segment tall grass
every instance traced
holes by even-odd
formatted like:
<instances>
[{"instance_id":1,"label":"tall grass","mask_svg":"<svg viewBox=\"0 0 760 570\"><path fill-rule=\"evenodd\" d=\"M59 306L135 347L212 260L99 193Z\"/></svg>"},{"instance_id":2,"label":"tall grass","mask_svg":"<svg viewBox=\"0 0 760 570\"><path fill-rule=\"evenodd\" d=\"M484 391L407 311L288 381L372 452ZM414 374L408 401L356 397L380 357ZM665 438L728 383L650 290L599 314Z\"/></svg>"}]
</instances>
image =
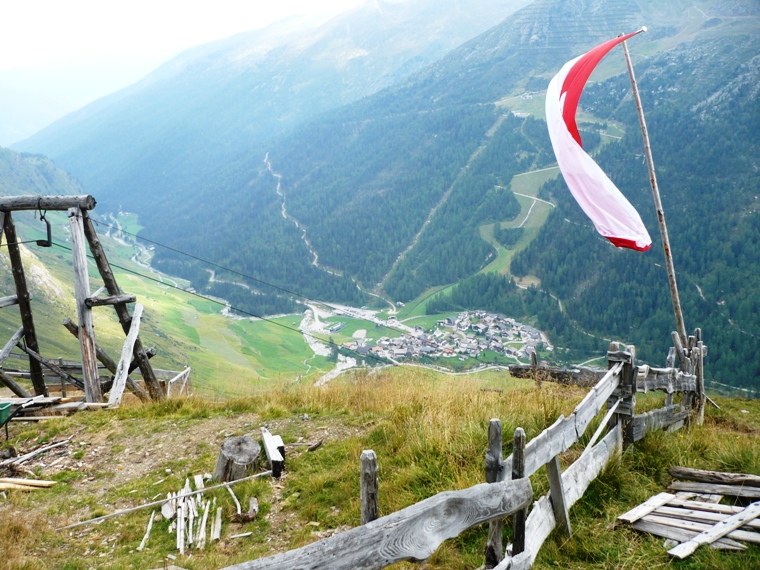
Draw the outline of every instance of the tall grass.
<instances>
[{"instance_id":1,"label":"tall grass","mask_svg":"<svg viewBox=\"0 0 760 570\"><path fill-rule=\"evenodd\" d=\"M241 488L243 495L256 493L267 516L245 528L255 533L247 542L222 543L178 564L192 569L213 568L308 543L320 537L313 532L359 525L359 457L363 449L373 449L379 457L381 514L388 514L445 490L459 489L483 482L489 419L498 417L503 425L505 457L512 451L511 436L517 426L525 428L529 440L555 421L560 414L568 415L586 393L586 389L514 379L505 376L445 378L420 369L402 369L373 374L357 373L319 388L290 383L248 396L217 402L192 397L159 404L129 406L112 413L80 414L49 428L64 433L84 428L84 434L109 429L113 434L112 448L131 446L167 429L180 430L209 421L234 426L242 413L255 428L266 423L276 426L286 442L326 440L315 453L305 453L303 447L291 447L285 479ZM552 537L542 549L535 567L592 568L659 566L671 565L660 540L613 526L617 516L661 490L671 481L666 469L672 465L760 473L760 450L756 444L760 426L760 403L726 400L721 411L708 409L705 425L672 433L654 432L626 452L620 462L611 462L571 512L574 538ZM42 544L56 544L60 539L40 513L51 511L71 514L71 505L93 505L86 495L100 481L96 481L60 492L45 492L46 505L35 504L33 497L14 495L9 505L0 503L0 552L13 547L14 556L0 562L0 567L20 568ZM133 551L144 527L144 517L132 515L99 526L97 532L125 537L102 566L148 568L159 566L156 554L172 552L171 537L159 529L150 548L141 554ZM469 569L480 567L487 528L481 525L444 544L429 561L430 568ZM756 546L743 553L723 553L701 549L687 561L672 566L693 568L760 567L760 555ZM212 469L217 446L211 439L203 449L166 465L183 474ZM67 539L71 567L101 566L101 561L81 556L86 549L98 553L85 534ZM536 497L548 489L544 469L531 477ZM585 439L562 456L564 468L577 457ZM26 429L25 439L47 437L45 425ZM150 482L164 476L163 466L143 478L150 494ZM45 568L61 567L62 558L49 552ZM112 490L123 498L138 499L128 494L134 483ZM641 399L642 407L658 407L657 395ZM480 390L499 387L503 393Z\"/></svg>"}]
</instances>

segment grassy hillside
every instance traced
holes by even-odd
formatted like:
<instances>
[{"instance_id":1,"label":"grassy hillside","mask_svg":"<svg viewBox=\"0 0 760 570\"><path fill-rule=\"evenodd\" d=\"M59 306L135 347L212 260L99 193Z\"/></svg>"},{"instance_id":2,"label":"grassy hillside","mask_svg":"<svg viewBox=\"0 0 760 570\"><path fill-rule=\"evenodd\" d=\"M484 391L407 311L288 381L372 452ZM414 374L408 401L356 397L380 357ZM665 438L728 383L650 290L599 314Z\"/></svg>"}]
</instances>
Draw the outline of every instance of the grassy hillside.
<instances>
[{"instance_id":1,"label":"grassy hillside","mask_svg":"<svg viewBox=\"0 0 760 570\"><path fill-rule=\"evenodd\" d=\"M221 397L244 393L280 380L295 381L301 376L312 379L332 367L323 357L315 356L297 329L302 315L298 314L265 321L225 317L220 312L225 306L197 297L183 290L189 283L162 274L132 261L132 257L150 255L144 250L102 234L102 241L121 288L128 293L135 294L146 307L141 327L141 337L145 346L155 346L159 352L152 362L156 368L178 370L191 365L193 386L198 393ZM64 213L48 213L53 225L53 240L64 247L39 248L32 244L22 246L25 269L33 297L32 305L42 356L80 359L78 342L60 325L64 317L75 318L73 279L67 229L68 222ZM93 310L97 342L115 358L120 354L124 337L113 310L107 306ZM16 214L17 225L22 239L37 239L44 227L29 214ZM0 328L3 338L8 338L21 325L17 306L0 310ZM14 292L6 247L0 250L0 289L4 295ZM91 291L95 291L102 283L94 262L90 262ZM119 218L125 227L136 222L128 216Z\"/></svg>"},{"instance_id":2,"label":"grassy hillside","mask_svg":"<svg viewBox=\"0 0 760 570\"><path fill-rule=\"evenodd\" d=\"M379 457L381 514L388 514L444 490L464 488L484 481L484 458L489 418L500 417L504 428L504 455L511 452L510 434L520 425L531 439L562 414L568 414L584 395L583 389L547 384L538 389L530 382L493 374L453 379L409 369L351 375L320 389L302 386L280 387L216 404L198 399L80 414L64 419L32 425L12 424L10 443L24 449L38 442L58 440L76 434L59 463L48 465L53 457L29 465L38 475L60 481L54 488L27 495L13 493L0 504L0 551L4 552L2 567L11 569L158 568L175 549L175 537L166 532L168 521L155 522L146 550L134 551L144 533L150 509L111 519L99 525L57 533L56 527L137 505L180 488L188 476L213 471L219 445L228 434L258 434L261 424L282 435L287 449L287 469L281 481L263 480L234 487L244 505L254 495L262 508L257 520L243 524L228 522L235 508L227 491L212 492L224 510L223 540L174 562L192 570L212 569L299 546L359 524L359 457L363 449L373 449ZM686 569L753 568L760 565L760 548L755 545L740 553L702 548L688 560L671 562L660 540L613 524L617 516L668 486L670 465L760 473L760 449L755 445L760 428L760 403L717 398L722 410L708 408L705 425L672 433L652 433L624 454L620 463L611 462L571 512L573 539L554 534L541 549L535 569L681 568ZM482 525L444 543L428 562L427 568L467 570L481 566L488 525ZM578 457L598 419L581 442L560 457L564 467ZM549 489L544 470L531 477L536 497ZM659 406L663 397L648 395L638 399L637 410ZM325 441L316 452L305 452L306 444ZM250 538L230 540L231 534L253 532ZM399 564L394 568L415 568L410 564ZM502 393L480 389L497 387Z\"/></svg>"}]
</instances>

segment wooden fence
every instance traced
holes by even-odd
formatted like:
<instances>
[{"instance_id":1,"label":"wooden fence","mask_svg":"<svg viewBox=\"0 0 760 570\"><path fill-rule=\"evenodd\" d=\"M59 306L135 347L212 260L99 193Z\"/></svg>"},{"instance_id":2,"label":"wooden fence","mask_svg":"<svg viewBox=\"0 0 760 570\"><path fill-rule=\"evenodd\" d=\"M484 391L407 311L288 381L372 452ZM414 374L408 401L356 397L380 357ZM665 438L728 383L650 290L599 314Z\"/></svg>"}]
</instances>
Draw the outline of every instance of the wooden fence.
<instances>
[{"instance_id":1,"label":"wooden fence","mask_svg":"<svg viewBox=\"0 0 760 570\"><path fill-rule=\"evenodd\" d=\"M660 429L678 429L691 419L702 422L705 398L702 360L707 351L698 328L686 347L681 346L676 332L666 369L635 365L635 347L612 343L607 355L608 370L567 418L563 416L528 443L521 427L516 429L512 456L502 459L502 427L499 419L491 419L485 472L486 483L458 491L447 491L387 516L373 520L377 512L377 469L374 451L362 454L362 525L296 550L231 566L225 570L343 568L380 569L402 560L422 561L428 558L445 539L454 537L473 526L489 521L489 530L485 553L485 568L518 570L531 567L542 545L556 526L569 536L572 532L568 511L583 495L590 484L622 449L643 438L648 431ZM559 457L581 438L592 421L604 408L606 413L599 426L576 461L562 473ZM666 394L663 408L645 413L635 414L636 394L659 390ZM531 510L532 490L529 477L545 465L551 491L533 503ZM513 515L513 543L507 556L502 541L502 526L507 515ZM680 402L674 404L673 395L683 394Z\"/></svg>"}]
</instances>

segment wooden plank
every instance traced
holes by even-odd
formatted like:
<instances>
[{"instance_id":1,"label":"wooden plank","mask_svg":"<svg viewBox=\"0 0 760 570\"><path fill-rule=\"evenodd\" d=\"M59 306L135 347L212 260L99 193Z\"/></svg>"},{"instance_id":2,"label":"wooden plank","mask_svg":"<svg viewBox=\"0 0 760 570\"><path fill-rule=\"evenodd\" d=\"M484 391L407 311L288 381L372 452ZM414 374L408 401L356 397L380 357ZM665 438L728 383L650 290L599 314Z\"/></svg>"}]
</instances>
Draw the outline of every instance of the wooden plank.
<instances>
[{"instance_id":1,"label":"wooden plank","mask_svg":"<svg viewBox=\"0 0 760 570\"><path fill-rule=\"evenodd\" d=\"M290 569L297 568L303 570L328 568L332 570L365 569L379 569L402 560L426 560L444 540L457 536L466 529L492 519L504 517L528 506L532 500L532 489L528 478L519 480L480 484L460 491L447 491L377 520L295 550L230 566L225 570Z\"/></svg>"},{"instance_id":2,"label":"wooden plank","mask_svg":"<svg viewBox=\"0 0 760 570\"><path fill-rule=\"evenodd\" d=\"M88 402L98 402L102 401L97 362L92 312L85 302L90 296L89 276L88 272L82 214L78 207L68 209L74 277L75 293L77 310L78 330L82 360L85 397Z\"/></svg>"},{"instance_id":3,"label":"wooden plank","mask_svg":"<svg viewBox=\"0 0 760 570\"><path fill-rule=\"evenodd\" d=\"M739 497L754 499L760 499L760 488L754 487L747 487L706 483L688 482L674 481L668 488L678 491L685 491L699 493L721 494L726 496Z\"/></svg>"},{"instance_id":4,"label":"wooden plank","mask_svg":"<svg viewBox=\"0 0 760 570\"><path fill-rule=\"evenodd\" d=\"M677 496L667 504L670 506L681 507L692 510L698 510L708 512L723 514L734 514L743 510L744 507L719 504L709 502L680 498Z\"/></svg>"},{"instance_id":5,"label":"wooden plank","mask_svg":"<svg viewBox=\"0 0 760 570\"><path fill-rule=\"evenodd\" d=\"M88 241L92 255L96 263L109 295L116 296L121 294L116 280L96 232L93 224L86 211L82 211L82 216L85 235ZM163 400L165 396L162 388L157 379L139 337L134 344L134 356L137 361L151 399L156 400ZM125 334L128 334L130 326L130 316L126 304L113 305Z\"/></svg>"},{"instance_id":6,"label":"wooden plank","mask_svg":"<svg viewBox=\"0 0 760 570\"><path fill-rule=\"evenodd\" d=\"M572 537L572 530L569 518L568 507L566 503L560 465L558 456L555 456L547 465L547 471L550 488L550 496L554 514L557 525L568 537Z\"/></svg>"},{"instance_id":7,"label":"wooden plank","mask_svg":"<svg viewBox=\"0 0 760 570\"><path fill-rule=\"evenodd\" d=\"M284 459L279 451L272 435L265 427L261 428L263 446L268 459L269 465L274 478L280 478L284 465Z\"/></svg>"},{"instance_id":8,"label":"wooden plank","mask_svg":"<svg viewBox=\"0 0 760 570\"><path fill-rule=\"evenodd\" d=\"M8 245L8 252L11 264L22 324L25 332L25 346L38 353L39 349L31 308L31 298L27 286L17 236L10 212L3 214L4 221L3 226ZM35 395L42 395L47 396L47 391L44 380L42 368L39 362L30 357L29 364L32 383L35 391Z\"/></svg>"},{"instance_id":9,"label":"wooden plank","mask_svg":"<svg viewBox=\"0 0 760 570\"><path fill-rule=\"evenodd\" d=\"M700 510L691 509L668 506L662 506L653 511L654 515L665 516L679 519L705 523L715 523L723 520L732 514L725 514ZM760 529L760 521L754 520L747 523L745 527L749 529ZM738 511L744 510L739 507Z\"/></svg>"},{"instance_id":10,"label":"wooden plank","mask_svg":"<svg viewBox=\"0 0 760 570\"><path fill-rule=\"evenodd\" d=\"M522 479L527 477L526 473L525 458L526 438L524 430L520 427L517 427L514 434L512 470L511 477L513 481ZM527 507L518 511L514 514L513 521L513 537L512 552L513 556L520 554L525 550ZM542 431L542 435L546 433Z\"/></svg>"},{"instance_id":11,"label":"wooden plank","mask_svg":"<svg viewBox=\"0 0 760 570\"><path fill-rule=\"evenodd\" d=\"M363 525L379 518L379 504L378 500L379 484L377 458L374 450L364 450L361 455L360 462L360 490L361 512L361 524Z\"/></svg>"},{"instance_id":12,"label":"wooden plank","mask_svg":"<svg viewBox=\"0 0 760 570\"><path fill-rule=\"evenodd\" d=\"M725 531L726 525L731 517L726 517L717 522L700 522L655 514L650 514L642 519L646 521L689 530L699 533L699 535L709 533L712 535L718 534L716 539L725 536L731 539L756 544L760 544L760 533L742 530L736 530L740 527ZM708 542L699 542L699 544L694 544L684 548L679 552L686 556L675 556L682 558L687 556L694 552L699 545L710 543ZM739 526L744 526L746 523L738 522ZM717 530L722 527L721 533ZM732 516L739 516L741 513Z\"/></svg>"},{"instance_id":13,"label":"wooden plank","mask_svg":"<svg viewBox=\"0 0 760 570\"><path fill-rule=\"evenodd\" d=\"M155 512L154 510L150 516L145 535L144 536L140 544L136 549L138 552L143 550L145 547L149 538L154 520Z\"/></svg>"},{"instance_id":14,"label":"wooden plank","mask_svg":"<svg viewBox=\"0 0 760 570\"><path fill-rule=\"evenodd\" d=\"M644 393L651 391L663 391L669 394L682 392L695 391L697 388L697 377L692 374L688 374L674 368L654 368L646 367L646 376L643 378L637 378L636 385L636 391ZM639 367L640 370L644 367Z\"/></svg>"},{"instance_id":15,"label":"wooden plank","mask_svg":"<svg viewBox=\"0 0 760 570\"><path fill-rule=\"evenodd\" d=\"M99 297L93 296L85 299L85 304L89 307L115 305L121 303L136 303L136 295L112 295L105 297Z\"/></svg>"},{"instance_id":16,"label":"wooden plank","mask_svg":"<svg viewBox=\"0 0 760 570\"><path fill-rule=\"evenodd\" d=\"M683 409L681 405L672 405L667 407L662 408L634 416L633 423L634 442L643 438L647 432L664 429L689 417L691 412L687 409Z\"/></svg>"},{"instance_id":17,"label":"wooden plank","mask_svg":"<svg viewBox=\"0 0 760 570\"><path fill-rule=\"evenodd\" d=\"M672 494L663 492L650 498L642 504L619 516L618 515L618 520L631 524L636 521L652 512L656 509L671 502L676 497Z\"/></svg>"},{"instance_id":18,"label":"wooden plank","mask_svg":"<svg viewBox=\"0 0 760 570\"><path fill-rule=\"evenodd\" d=\"M497 482L502 463L502 427L500 419L494 418L489 421L488 446L485 459L485 476L487 484ZM504 523L500 518L489 522L489 529L485 552L485 569L496 567L503 558L504 550L502 531Z\"/></svg>"},{"instance_id":19,"label":"wooden plank","mask_svg":"<svg viewBox=\"0 0 760 570\"><path fill-rule=\"evenodd\" d=\"M12 295L0 298L0 308L4 308L10 306L18 304L18 295Z\"/></svg>"},{"instance_id":20,"label":"wooden plank","mask_svg":"<svg viewBox=\"0 0 760 570\"><path fill-rule=\"evenodd\" d=\"M566 419L562 414L553 424L532 440L526 452L525 468L526 476L530 476L560 453L564 452L576 442L578 438L576 430L576 418L572 415Z\"/></svg>"},{"instance_id":21,"label":"wooden plank","mask_svg":"<svg viewBox=\"0 0 760 570\"><path fill-rule=\"evenodd\" d=\"M712 483L760 487L760 476L749 474L710 471L677 466L669 467L669 474L677 479L706 483Z\"/></svg>"},{"instance_id":22,"label":"wooden plank","mask_svg":"<svg viewBox=\"0 0 760 570\"><path fill-rule=\"evenodd\" d=\"M143 305L138 303L135 306L131 321L130 330L124 342L120 360L115 375L113 384L108 401L109 405L116 406L120 405L127 378L129 366L133 352L135 343L139 334L140 321L143 310Z\"/></svg>"},{"instance_id":23,"label":"wooden plank","mask_svg":"<svg viewBox=\"0 0 760 570\"><path fill-rule=\"evenodd\" d=\"M685 558L694 552L700 545L709 544L727 535L731 538L738 539L740 536L742 541L751 541L755 543L760 543L760 534L736 530L747 523L760 515L760 502L756 502L751 504L741 512L733 515L717 523L690 540L675 547L668 551L669 555L681 559ZM688 523L692 525L696 525L700 523Z\"/></svg>"},{"instance_id":24,"label":"wooden plank","mask_svg":"<svg viewBox=\"0 0 760 570\"><path fill-rule=\"evenodd\" d=\"M678 541L679 542L685 542L696 536L698 532L673 527L654 523L642 520L638 520L631 526L636 530L664 538ZM724 538L710 544L711 548L730 550L746 550L746 546L739 542Z\"/></svg>"},{"instance_id":25,"label":"wooden plank","mask_svg":"<svg viewBox=\"0 0 760 570\"><path fill-rule=\"evenodd\" d=\"M71 208L79 208L87 210L94 209L97 203L94 197L90 195L62 195L58 196L50 195L46 196L32 195L21 195L19 196L8 196L0 197L0 210L7 212L25 210L55 210L59 211L67 210Z\"/></svg>"},{"instance_id":26,"label":"wooden plank","mask_svg":"<svg viewBox=\"0 0 760 570\"><path fill-rule=\"evenodd\" d=\"M116 374L117 364L97 343L95 345L96 357L105 367L109 371L113 374ZM126 385L141 401L146 402L150 399L147 391L137 384L131 377L127 376ZM62 324L72 335L78 338L78 328L71 319L65 318ZM138 366L134 361L130 366L130 373L133 369L132 366Z\"/></svg>"},{"instance_id":27,"label":"wooden plank","mask_svg":"<svg viewBox=\"0 0 760 570\"><path fill-rule=\"evenodd\" d=\"M217 509L215 522L213 526L211 536L211 540L217 541L220 540L221 535L222 523L222 513L223 507L218 507Z\"/></svg>"}]
</instances>

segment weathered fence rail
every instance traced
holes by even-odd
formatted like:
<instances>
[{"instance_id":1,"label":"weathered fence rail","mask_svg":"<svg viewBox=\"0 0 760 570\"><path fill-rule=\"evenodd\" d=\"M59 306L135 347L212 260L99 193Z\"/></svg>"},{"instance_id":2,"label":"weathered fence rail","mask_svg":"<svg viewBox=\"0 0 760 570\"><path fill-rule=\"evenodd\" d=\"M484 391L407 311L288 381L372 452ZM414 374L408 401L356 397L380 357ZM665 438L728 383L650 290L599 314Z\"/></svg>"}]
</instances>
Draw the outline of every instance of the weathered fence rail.
<instances>
[{"instance_id":1,"label":"weathered fence rail","mask_svg":"<svg viewBox=\"0 0 760 570\"><path fill-rule=\"evenodd\" d=\"M225 570L348 568L379 569L402 560L424 561L445 541L478 524L489 522L485 568L518 570L530 568L543 544L554 528L559 527L569 536L572 532L568 511L583 495L591 483L621 450L644 437L647 432L663 428L678 429L693 417L701 423L705 398L704 390L703 359L706 351L698 328L684 348L674 333L675 346L671 351L666 369L635 365L635 347L612 343L607 355L608 369L568 417L563 416L527 443L522 428L516 429L512 455L502 460L502 429L500 420L492 419L489 426L488 447L485 458L487 482L461 491L447 491L387 516L296 550L231 566ZM377 509L376 462L372 470L363 464L375 453L365 452L362 465L362 512ZM606 413L599 426L576 461L562 473L559 456L580 440L593 420L604 408ZM641 414L635 414L636 394L659 390L666 394L664 407ZM546 465L550 491L528 508L532 500L530 476ZM510 514L515 518L511 555L506 556L502 538L503 519ZM684 394L681 402L674 405L672 396L677 393ZM535 374L542 370L535 364L529 369ZM680 368L674 368L677 356ZM373 517L363 515L363 522Z\"/></svg>"},{"instance_id":2,"label":"weathered fence rail","mask_svg":"<svg viewBox=\"0 0 760 570\"><path fill-rule=\"evenodd\" d=\"M496 518L502 518L529 505L534 495L529 479L525 479L491 484L484 483L459 491L447 491L377 520L295 550L231 566L225 570L259 570L326 569L336 570L363 569L380 569L402 560L426 560L444 540L455 537L468 528Z\"/></svg>"}]
</instances>

